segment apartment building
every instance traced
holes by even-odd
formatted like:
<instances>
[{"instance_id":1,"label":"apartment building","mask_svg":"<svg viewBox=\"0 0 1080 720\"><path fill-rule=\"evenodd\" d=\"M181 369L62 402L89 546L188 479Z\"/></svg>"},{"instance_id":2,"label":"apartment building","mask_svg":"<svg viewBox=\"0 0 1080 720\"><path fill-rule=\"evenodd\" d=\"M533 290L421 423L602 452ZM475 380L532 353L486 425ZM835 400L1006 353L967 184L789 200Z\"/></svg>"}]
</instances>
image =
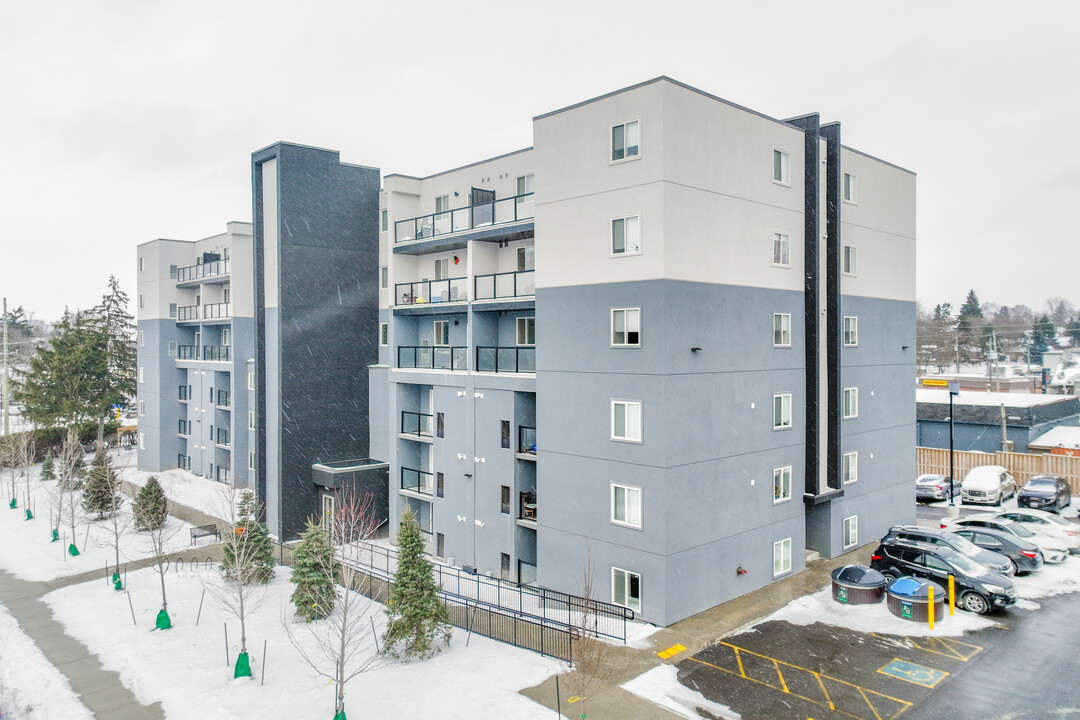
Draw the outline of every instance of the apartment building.
<instances>
[{"instance_id":1,"label":"apartment building","mask_svg":"<svg viewBox=\"0 0 1080 720\"><path fill-rule=\"evenodd\" d=\"M228 222L224 233L194 241L158 239L137 246L137 388L139 423L138 469L154 472L179 467L206 478L243 487L248 485L254 418L248 386L248 365L254 354L254 325L252 229L251 223Z\"/></svg>"},{"instance_id":2,"label":"apartment building","mask_svg":"<svg viewBox=\"0 0 1080 720\"><path fill-rule=\"evenodd\" d=\"M369 369L370 455L389 465L391 527L406 505L414 510L435 556L505 578L578 594L588 573L600 598L632 608L644 619L665 625L803 570L808 551L833 557L883 534L891 524L914 521L915 174L841 144L839 123L822 124L816 114L779 121L663 77L533 118L533 147L422 178L396 174L385 176L379 202L379 361Z\"/></svg>"}]
</instances>

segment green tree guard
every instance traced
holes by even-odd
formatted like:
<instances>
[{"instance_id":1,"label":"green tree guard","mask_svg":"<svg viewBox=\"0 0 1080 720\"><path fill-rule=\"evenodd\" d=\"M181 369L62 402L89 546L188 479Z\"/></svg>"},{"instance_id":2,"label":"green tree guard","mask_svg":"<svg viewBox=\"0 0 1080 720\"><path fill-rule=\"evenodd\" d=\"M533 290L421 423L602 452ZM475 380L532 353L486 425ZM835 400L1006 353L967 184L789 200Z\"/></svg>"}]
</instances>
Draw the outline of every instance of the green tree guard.
<instances>
[{"instance_id":1,"label":"green tree guard","mask_svg":"<svg viewBox=\"0 0 1080 720\"><path fill-rule=\"evenodd\" d=\"M68 550L69 554L73 557L77 557L80 554L79 551L74 543L70 543Z\"/></svg>"},{"instance_id":2,"label":"green tree guard","mask_svg":"<svg viewBox=\"0 0 1080 720\"><path fill-rule=\"evenodd\" d=\"M59 534L58 529L54 528L53 528L51 532L51 542L55 542L59 541Z\"/></svg>"},{"instance_id":3,"label":"green tree guard","mask_svg":"<svg viewBox=\"0 0 1080 720\"><path fill-rule=\"evenodd\" d=\"M248 653L244 652L239 654L234 671L234 679L242 677L251 677L252 673L251 672Z\"/></svg>"},{"instance_id":4,"label":"green tree guard","mask_svg":"<svg viewBox=\"0 0 1080 720\"><path fill-rule=\"evenodd\" d=\"M344 710L341 711L334 716L333 720L346 720L346 714Z\"/></svg>"},{"instance_id":5,"label":"green tree guard","mask_svg":"<svg viewBox=\"0 0 1080 720\"><path fill-rule=\"evenodd\" d=\"M120 574L115 571L112 577L113 585L115 590L120 591L123 589Z\"/></svg>"},{"instance_id":6,"label":"green tree guard","mask_svg":"<svg viewBox=\"0 0 1080 720\"><path fill-rule=\"evenodd\" d=\"M156 628L160 630L167 630L172 628L171 620L166 610L162 609L158 614L156 620Z\"/></svg>"},{"instance_id":7,"label":"green tree guard","mask_svg":"<svg viewBox=\"0 0 1080 720\"><path fill-rule=\"evenodd\" d=\"M12 509L16 509L17 505L17 498L12 498L9 504L9 508Z\"/></svg>"},{"instance_id":8,"label":"green tree guard","mask_svg":"<svg viewBox=\"0 0 1080 720\"><path fill-rule=\"evenodd\" d=\"M29 507L28 506L25 510L25 514L26 514L25 520L29 521L34 519L31 511Z\"/></svg>"}]
</instances>

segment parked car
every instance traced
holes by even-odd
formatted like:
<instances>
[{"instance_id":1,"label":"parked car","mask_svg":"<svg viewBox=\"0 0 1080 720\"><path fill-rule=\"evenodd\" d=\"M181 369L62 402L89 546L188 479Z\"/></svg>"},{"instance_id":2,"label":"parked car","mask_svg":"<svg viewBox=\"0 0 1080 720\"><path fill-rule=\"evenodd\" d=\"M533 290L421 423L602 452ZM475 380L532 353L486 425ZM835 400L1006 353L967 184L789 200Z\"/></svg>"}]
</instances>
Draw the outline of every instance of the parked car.
<instances>
[{"instance_id":1,"label":"parked car","mask_svg":"<svg viewBox=\"0 0 1080 720\"><path fill-rule=\"evenodd\" d=\"M952 481L948 476L939 474L922 474L916 480L916 502L925 503L952 499Z\"/></svg>"},{"instance_id":2,"label":"parked car","mask_svg":"<svg viewBox=\"0 0 1080 720\"><path fill-rule=\"evenodd\" d=\"M978 514L956 519L949 519L942 522L941 528L953 531L965 527L983 527L1000 530L1037 544L1045 562L1050 563L1061 563L1070 555L1068 549L1063 542L1043 534L1032 532L1026 525L1004 518L998 518L988 514Z\"/></svg>"},{"instance_id":3,"label":"parked car","mask_svg":"<svg viewBox=\"0 0 1080 720\"><path fill-rule=\"evenodd\" d=\"M871 567L891 579L905 575L929 579L947 588L949 574L953 575L959 604L968 611L979 614L1009 606L1015 603L1017 594L1014 582L1011 578L993 572L963 554L946 547L902 540L891 540L881 543L872 556Z\"/></svg>"},{"instance_id":4,"label":"parked car","mask_svg":"<svg viewBox=\"0 0 1080 720\"><path fill-rule=\"evenodd\" d=\"M1005 575L1012 575L1015 571L1013 564L1007 555L985 550L957 534L943 529L914 526L893 526L882 540L884 542L894 539L919 542L946 547L961 553L993 571Z\"/></svg>"},{"instance_id":5,"label":"parked car","mask_svg":"<svg viewBox=\"0 0 1080 720\"><path fill-rule=\"evenodd\" d=\"M1031 478L1017 493L1017 505L1022 508L1033 508L1057 512L1071 504L1071 488L1063 477L1055 476L1039 475Z\"/></svg>"},{"instance_id":6,"label":"parked car","mask_svg":"<svg viewBox=\"0 0 1080 720\"><path fill-rule=\"evenodd\" d=\"M1032 573L1038 571L1043 565L1043 557L1038 544L1020 538L1005 531L984 527L964 527L956 530L955 534L965 538L980 548L1007 556L1013 566L1013 574L1019 575Z\"/></svg>"},{"instance_id":7,"label":"parked car","mask_svg":"<svg viewBox=\"0 0 1080 720\"><path fill-rule=\"evenodd\" d=\"M1024 524L1033 532L1046 535L1057 539L1064 543L1071 553L1075 554L1080 553L1080 527L1056 514L1038 509L1021 508L1014 510L1002 510L991 514L996 517L1000 517Z\"/></svg>"},{"instance_id":8,"label":"parked car","mask_svg":"<svg viewBox=\"0 0 1080 720\"><path fill-rule=\"evenodd\" d=\"M994 465L973 467L966 475L961 485L961 504L990 504L1000 506L1003 500L1015 495L1017 491L1015 480L1009 471L1003 467Z\"/></svg>"}]
</instances>

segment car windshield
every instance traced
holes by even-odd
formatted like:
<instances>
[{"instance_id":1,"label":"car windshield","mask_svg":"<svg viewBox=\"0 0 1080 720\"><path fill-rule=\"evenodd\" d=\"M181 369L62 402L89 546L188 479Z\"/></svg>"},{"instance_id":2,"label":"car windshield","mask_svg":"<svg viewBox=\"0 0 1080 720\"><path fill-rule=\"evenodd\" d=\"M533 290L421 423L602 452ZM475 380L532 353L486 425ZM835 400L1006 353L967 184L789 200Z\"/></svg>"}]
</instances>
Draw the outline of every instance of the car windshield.
<instances>
[{"instance_id":1,"label":"car windshield","mask_svg":"<svg viewBox=\"0 0 1080 720\"><path fill-rule=\"evenodd\" d=\"M983 550L966 538L958 535L950 539L950 544L954 549L967 556L973 557L983 552Z\"/></svg>"},{"instance_id":2,"label":"car windshield","mask_svg":"<svg viewBox=\"0 0 1080 720\"><path fill-rule=\"evenodd\" d=\"M1053 514L1049 514L1045 519L1057 525L1071 528L1074 524L1067 520L1058 516Z\"/></svg>"},{"instance_id":3,"label":"car windshield","mask_svg":"<svg viewBox=\"0 0 1080 720\"><path fill-rule=\"evenodd\" d=\"M963 555L955 555L949 559L949 563L962 574L971 577L980 577L988 572L987 568L971 560L967 557Z\"/></svg>"},{"instance_id":4,"label":"car windshield","mask_svg":"<svg viewBox=\"0 0 1080 720\"><path fill-rule=\"evenodd\" d=\"M1052 490L1056 489L1056 482L1051 480L1041 480L1033 479L1026 484L1025 489L1038 490L1042 491L1045 490Z\"/></svg>"},{"instance_id":5,"label":"car windshield","mask_svg":"<svg viewBox=\"0 0 1080 720\"><path fill-rule=\"evenodd\" d=\"M1028 538L1033 537L1036 535L1020 523L1011 522L1002 526L1005 529L1022 538Z\"/></svg>"}]
</instances>

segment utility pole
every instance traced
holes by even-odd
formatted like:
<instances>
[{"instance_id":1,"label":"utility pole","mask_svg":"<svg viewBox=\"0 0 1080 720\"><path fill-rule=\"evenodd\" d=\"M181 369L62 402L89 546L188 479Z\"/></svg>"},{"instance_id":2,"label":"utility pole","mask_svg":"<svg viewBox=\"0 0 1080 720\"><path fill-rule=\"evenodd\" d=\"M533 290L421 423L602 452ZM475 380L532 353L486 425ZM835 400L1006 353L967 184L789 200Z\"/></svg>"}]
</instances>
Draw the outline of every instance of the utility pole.
<instances>
[{"instance_id":1,"label":"utility pole","mask_svg":"<svg viewBox=\"0 0 1080 720\"><path fill-rule=\"evenodd\" d=\"M3 347L3 378L2 382L3 398L3 433L6 437L10 432L9 427L9 396L10 392L9 375L9 355L8 332L7 302L5 296L3 299L3 329L2 333Z\"/></svg>"}]
</instances>

